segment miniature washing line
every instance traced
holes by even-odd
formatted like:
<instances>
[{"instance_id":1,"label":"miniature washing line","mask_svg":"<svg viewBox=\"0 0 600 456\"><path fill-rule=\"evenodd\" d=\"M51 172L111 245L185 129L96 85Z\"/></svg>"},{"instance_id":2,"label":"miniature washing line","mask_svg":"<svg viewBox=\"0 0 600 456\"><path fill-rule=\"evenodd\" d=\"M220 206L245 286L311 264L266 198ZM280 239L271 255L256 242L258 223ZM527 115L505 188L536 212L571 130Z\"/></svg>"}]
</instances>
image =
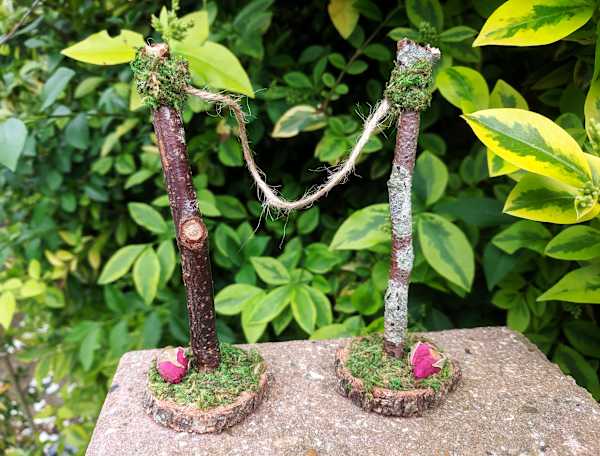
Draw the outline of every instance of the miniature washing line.
<instances>
[{"instance_id":1,"label":"miniature washing line","mask_svg":"<svg viewBox=\"0 0 600 456\"><path fill-rule=\"evenodd\" d=\"M245 125L246 121L244 113L236 100L229 96L200 89L187 85L184 90L189 94L208 102L216 103L228 107L233 113L239 128L239 135L245 162L252 177L255 182L262 201L265 206L274 208L287 212L309 206L322 197L339 184L344 182L350 173L353 172L358 159L369 139L379 126L383 124L388 117L402 114L404 110L417 111L425 109L429 104L431 97L431 60L417 57L418 61L410 67L396 65L393 71L386 89L385 96L376 106L364 123L362 132L350 153L348 159L336 167L329 175L324 183L298 200L291 201L281 198L276 190L267 183L264 178L265 173L261 171L256 164L247 136Z\"/></svg>"}]
</instances>

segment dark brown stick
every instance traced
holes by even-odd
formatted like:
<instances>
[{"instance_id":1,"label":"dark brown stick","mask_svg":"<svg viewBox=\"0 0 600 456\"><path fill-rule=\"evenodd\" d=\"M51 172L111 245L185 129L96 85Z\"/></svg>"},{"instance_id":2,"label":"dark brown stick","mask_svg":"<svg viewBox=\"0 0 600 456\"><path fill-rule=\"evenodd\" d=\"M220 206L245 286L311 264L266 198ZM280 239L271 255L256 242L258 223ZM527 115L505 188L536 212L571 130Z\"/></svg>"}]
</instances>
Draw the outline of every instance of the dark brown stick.
<instances>
[{"instance_id":1,"label":"dark brown stick","mask_svg":"<svg viewBox=\"0 0 600 456\"><path fill-rule=\"evenodd\" d=\"M397 134L391 173L388 183L392 237L388 286L385 296L384 335L384 349L387 354L394 357L402 357L407 323L408 291L414 256L412 242L412 217L411 204L412 182L419 131L420 112L412 110L399 112L397 123ZM429 59L432 63L439 58L439 50L426 46L421 46L409 40L398 41L398 65L407 67L423 59Z\"/></svg>"},{"instance_id":2,"label":"dark brown stick","mask_svg":"<svg viewBox=\"0 0 600 456\"><path fill-rule=\"evenodd\" d=\"M208 233L197 207L197 196L193 185L191 171L188 160L183 123L180 113L172 107L162 106L153 111L153 123L157 138L170 205L176 230L177 242L181 257L184 284L186 288L191 347L197 369L213 369L219 366L220 360L219 346L217 337L213 293L213 287L209 251Z\"/></svg>"}]
</instances>

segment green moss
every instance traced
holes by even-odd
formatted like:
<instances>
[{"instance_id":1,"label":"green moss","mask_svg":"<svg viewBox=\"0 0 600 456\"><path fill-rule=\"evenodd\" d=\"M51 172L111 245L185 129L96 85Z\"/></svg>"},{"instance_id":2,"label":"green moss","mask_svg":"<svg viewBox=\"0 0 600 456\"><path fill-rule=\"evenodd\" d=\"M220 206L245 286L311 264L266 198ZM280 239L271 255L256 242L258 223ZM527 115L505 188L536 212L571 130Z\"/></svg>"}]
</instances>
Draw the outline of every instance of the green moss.
<instances>
[{"instance_id":1,"label":"green moss","mask_svg":"<svg viewBox=\"0 0 600 456\"><path fill-rule=\"evenodd\" d=\"M433 65L430 61L423 59L408 67L396 65L391 74L390 79L386 87L384 94L391 104L393 111L397 112L409 110L418 111L422 111L428 108L431 102L433 82L432 75Z\"/></svg>"},{"instance_id":2,"label":"green moss","mask_svg":"<svg viewBox=\"0 0 600 456\"><path fill-rule=\"evenodd\" d=\"M259 353L254 350L246 351L227 344L221 344L221 363L218 369L210 372L200 372L191 367L180 384L169 384L162 379L157 370L154 361L149 372L149 388L156 397L162 400L171 400L181 405L194 406L203 410L232 403L244 391L254 392L258 390L259 380L262 373L262 359Z\"/></svg>"},{"instance_id":3,"label":"green moss","mask_svg":"<svg viewBox=\"0 0 600 456\"><path fill-rule=\"evenodd\" d=\"M361 339L357 339L351 343L350 350L346 365L351 374L355 377L363 380L367 392L371 392L374 387L380 387L395 390L410 390L430 387L437 391L445 381L451 377L452 369L450 363L446 362L440 372L427 378L418 381L413 377L409 359L411 347L418 341L425 341L427 340L410 334L406 339L403 357L395 358L386 355L383 349L383 338L381 334L374 334Z\"/></svg>"},{"instance_id":4,"label":"green moss","mask_svg":"<svg viewBox=\"0 0 600 456\"><path fill-rule=\"evenodd\" d=\"M175 107L178 111L182 109L187 98L186 87L192 82L187 62L181 57L168 55L161 57L149 54L143 47L136 51L136 56L130 65L133 71L137 90L146 106L155 109L162 105Z\"/></svg>"}]
</instances>

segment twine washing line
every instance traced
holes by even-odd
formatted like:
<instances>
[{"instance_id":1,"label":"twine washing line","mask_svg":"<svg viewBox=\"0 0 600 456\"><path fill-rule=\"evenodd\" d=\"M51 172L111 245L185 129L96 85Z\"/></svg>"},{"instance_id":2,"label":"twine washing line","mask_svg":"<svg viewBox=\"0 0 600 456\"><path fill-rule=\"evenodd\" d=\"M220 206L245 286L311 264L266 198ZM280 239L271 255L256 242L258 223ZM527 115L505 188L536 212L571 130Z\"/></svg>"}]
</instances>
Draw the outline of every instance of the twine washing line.
<instances>
[{"instance_id":1,"label":"twine washing line","mask_svg":"<svg viewBox=\"0 0 600 456\"><path fill-rule=\"evenodd\" d=\"M348 176L354 169L361 152L374 132L385 120L389 114L391 106L386 97L381 101L365 121L362 133L354 146L347 160L337 166L336 170L329 175L324 183L298 200L290 201L279 196L277 190L270 186L262 176L266 175L256 165L251 148L248 141L245 124L245 116L238 102L229 96L195 88L188 85L185 90L189 94L197 97L208 102L218 103L227 106L233 113L239 128L239 133L244 159L251 175L257 186L258 191L262 201L265 206L276 208L287 212L309 206L325 195L338 184L343 183Z\"/></svg>"}]
</instances>

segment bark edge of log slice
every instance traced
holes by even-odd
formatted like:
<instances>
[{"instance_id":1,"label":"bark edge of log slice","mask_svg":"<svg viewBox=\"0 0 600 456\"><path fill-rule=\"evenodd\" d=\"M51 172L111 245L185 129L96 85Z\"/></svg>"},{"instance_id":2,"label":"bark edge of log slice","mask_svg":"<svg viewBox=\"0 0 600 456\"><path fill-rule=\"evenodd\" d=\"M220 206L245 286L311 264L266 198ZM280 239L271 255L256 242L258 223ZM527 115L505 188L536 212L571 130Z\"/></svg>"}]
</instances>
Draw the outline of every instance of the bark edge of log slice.
<instances>
[{"instance_id":1,"label":"bark edge of log slice","mask_svg":"<svg viewBox=\"0 0 600 456\"><path fill-rule=\"evenodd\" d=\"M335 373L337 378L336 391L343 396L348 398L356 405L367 411L387 416L408 417L419 417L427 410L435 407L442 403L449 394L456 389L462 377L460 366L456 360L448 358L447 362L451 362L452 370L452 375L443 383L437 392L432 387L408 390L396 390L374 387L370 395L366 390L362 380L353 376L345 364L349 355L350 345L354 341L350 341L347 345L337 350L335 358Z\"/></svg>"},{"instance_id":2,"label":"bark edge of log slice","mask_svg":"<svg viewBox=\"0 0 600 456\"><path fill-rule=\"evenodd\" d=\"M257 409L268 394L269 385L272 381L271 374L266 371L266 365L263 360L262 369L258 389L252 392L248 391L242 392L233 403L206 410L202 410L192 406L181 405L169 400L158 399L152 392L147 382L142 399L143 410L157 423L179 432L185 432L201 434L208 433L219 433L230 427L240 423Z\"/></svg>"}]
</instances>

